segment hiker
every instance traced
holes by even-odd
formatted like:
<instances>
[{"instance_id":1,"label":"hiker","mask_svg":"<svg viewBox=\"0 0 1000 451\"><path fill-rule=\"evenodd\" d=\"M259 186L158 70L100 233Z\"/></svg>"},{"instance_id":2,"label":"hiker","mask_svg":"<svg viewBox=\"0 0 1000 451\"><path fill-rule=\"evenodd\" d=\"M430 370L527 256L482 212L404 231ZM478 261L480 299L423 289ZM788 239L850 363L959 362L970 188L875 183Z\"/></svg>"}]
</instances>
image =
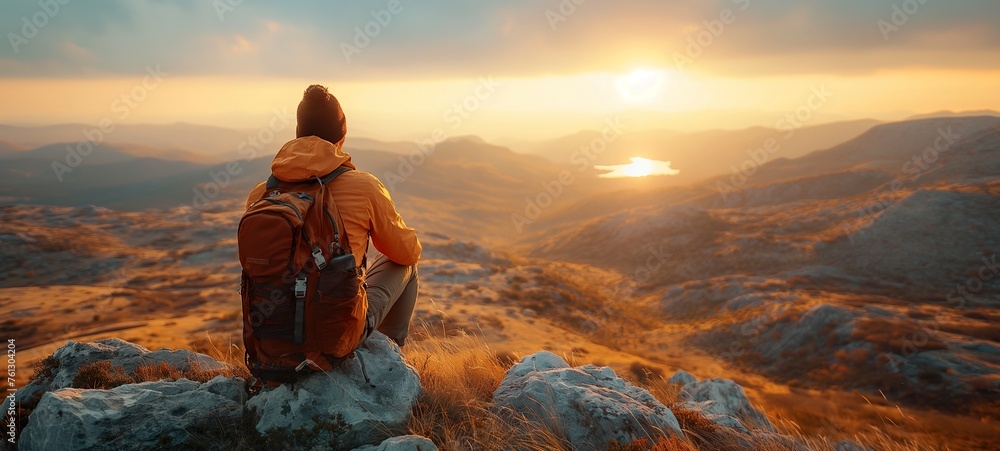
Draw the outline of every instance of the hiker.
<instances>
[{"instance_id":1,"label":"hiker","mask_svg":"<svg viewBox=\"0 0 1000 451\"><path fill-rule=\"evenodd\" d=\"M338 101L324 86L312 85L306 89L297 110L296 138L283 146L272 161L269 181L257 184L248 196L246 213L240 223L239 250L244 272L244 335L251 372L281 380L276 374L292 367L325 370L335 365L338 358L353 355L353 351L375 329L385 334L401 346L405 344L418 289L417 264L422 248L413 229L405 224L383 184L374 175L357 170L343 146L347 129L345 116ZM279 277L277 271L292 267ZM250 362L258 363L257 373Z\"/></svg>"}]
</instances>

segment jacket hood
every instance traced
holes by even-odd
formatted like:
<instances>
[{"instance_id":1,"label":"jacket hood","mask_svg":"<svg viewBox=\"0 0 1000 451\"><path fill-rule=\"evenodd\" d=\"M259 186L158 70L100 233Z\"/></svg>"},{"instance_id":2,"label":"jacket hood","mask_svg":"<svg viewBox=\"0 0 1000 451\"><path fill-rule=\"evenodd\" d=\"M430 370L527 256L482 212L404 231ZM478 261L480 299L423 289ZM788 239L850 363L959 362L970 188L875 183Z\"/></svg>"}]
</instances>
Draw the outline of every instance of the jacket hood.
<instances>
[{"instance_id":1,"label":"jacket hood","mask_svg":"<svg viewBox=\"0 0 1000 451\"><path fill-rule=\"evenodd\" d=\"M289 182L299 182L327 175L343 164L355 170L356 168L351 160L351 156L343 150L343 140L335 144L315 136L309 136L291 140L282 147L274 158L271 165L271 171L278 180Z\"/></svg>"}]
</instances>

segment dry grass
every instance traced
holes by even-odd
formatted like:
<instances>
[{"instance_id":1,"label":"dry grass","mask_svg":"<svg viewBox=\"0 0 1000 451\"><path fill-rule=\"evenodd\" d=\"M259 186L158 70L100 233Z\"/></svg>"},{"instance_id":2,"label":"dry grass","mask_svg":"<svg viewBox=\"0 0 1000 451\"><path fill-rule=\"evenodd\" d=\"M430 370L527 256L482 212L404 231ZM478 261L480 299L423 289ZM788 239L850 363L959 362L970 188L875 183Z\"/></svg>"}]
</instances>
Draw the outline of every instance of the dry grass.
<instances>
[{"instance_id":1,"label":"dry grass","mask_svg":"<svg viewBox=\"0 0 1000 451\"><path fill-rule=\"evenodd\" d=\"M564 326L585 336L592 342L613 348L620 348L631 344L629 340L635 338L624 332L628 330L648 330L658 325L658 314L645 306L630 302L618 302L613 293L608 292L588 278L576 277L570 272L541 268L529 278L519 275L511 276L511 286L499 289L500 298L507 302L533 311L557 325Z\"/></svg>"},{"instance_id":2,"label":"dry grass","mask_svg":"<svg viewBox=\"0 0 1000 451\"><path fill-rule=\"evenodd\" d=\"M886 432L881 428L872 425L867 432L858 433L849 439L870 449L885 451L916 451L950 449L939 445L923 443L910 439L904 439ZM812 450L833 450L836 443L842 440L821 436L806 436L794 421L786 420L778 420L775 425L783 433L795 438Z\"/></svg>"},{"instance_id":3,"label":"dry grass","mask_svg":"<svg viewBox=\"0 0 1000 451\"><path fill-rule=\"evenodd\" d=\"M696 451L694 447L679 437L667 437L659 440L654 443L645 438L637 440L632 443L628 444L611 443L608 448L609 451L644 451L648 450L653 451Z\"/></svg>"},{"instance_id":4,"label":"dry grass","mask_svg":"<svg viewBox=\"0 0 1000 451\"><path fill-rule=\"evenodd\" d=\"M428 437L444 450L480 449L485 450L514 449L545 450L573 448L553 425L535 423L513 412L501 411L492 403L492 395L501 382L509 365L509 360L505 362L480 338L471 336L445 338L428 338L411 344L403 350L408 360L419 372L425 392L414 409L409 426L409 433ZM775 450L793 449L790 439L778 439L756 431L744 434L717 426L699 414L679 407L678 386L669 383L660 375L637 366L627 378L645 387L659 400L672 408L686 437L663 437L655 441L641 440L628 444L611 443L609 449L625 451L650 449L662 451L687 450L709 450L716 451L746 449Z\"/></svg>"},{"instance_id":5,"label":"dry grass","mask_svg":"<svg viewBox=\"0 0 1000 451\"><path fill-rule=\"evenodd\" d=\"M501 382L507 369L520 356L495 352L479 337L462 335L443 337L426 336L404 348L405 357L419 372L424 393L413 409L407 432L431 438L442 450L493 449L556 450L573 448L553 425L533 422L518 413L497 408L492 401L493 393ZM697 412L683 408L677 385L667 383L663 376L640 365L633 365L622 376L647 389L664 404L670 407L686 437L665 437L655 440L641 440L627 444L609 444L609 449L624 451L652 449L662 451L685 450L721 451L751 449L770 451L799 449L832 450L837 440L817 435L816 429L779 417L770 418L783 436L756 429L743 433L716 425ZM223 419L192 432L191 440L185 444L192 449L219 449L261 450L289 445L288 437L262 437L255 432L253 417L245 416L239 419ZM210 373L194 368L185 372L161 364L144 366L127 375L105 362L97 362L83 367L74 384L108 387L116 384L184 377L195 380L209 380ZM869 421L868 432L856 433L851 439L869 448L889 451L939 449L947 446L940 443L931 445L888 433L900 420L887 415ZM242 347L231 342L221 349L209 340L210 345L199 350L228 365L223 375L238 376L245 374ZM48 365L39 365L35 372L41 376L55 373L50 360Z\"/></svg>"},{"instance_id":6,"label":"dry grass","mask_svg":"<svg viewBox=\"0 0 1000 451\"><path fill-rule=\"evenodd\" d=\"M250 374L245 362L245 350L241 339L235 342L230 334L225 341L226 345L224 348L220 348L213 337L209 336L197 346L193 350L204 354L225 365L225 369L223 375L227 377L237 377L246 380L250 378Z\"/></svg>"},{"instance_id":7,"label":"dry grass","mask_svg":"<svg viewBox=\"0 0 1000 451\"><path fill-rule=\"evenodd\" d=\"M573 449L562 434L551 424L539 424L513 412L500 410L492 403L492 395L502 380L508 367L482 339L474 336L443 338L429 338L409 344L404 350L407 359L419 372L425 392L414 409L409 426L409 433L428 437L443 450L479 449L484 450L517 449L540 450ZM663 437L655 441L641 440L627 444L610 443L609 449L625 451L650 449L662 451L687 450L702 450L719 451L755 449L768 451L802 449L804 440L796 436L788 438L753 430L746 434L718 426L696 412L681 408L677 386L666 382L665 377L643 370L641 375L628 373L627 378L636 383L642 378L642 386L649 390L658 400L671 407L687 437ZM823 446L814 449L829 449Z\"/></svg>"},{"instance_id":8,"label":"dry grass","mask_svg":"<svg viewBox=\"0 0 1000 451\"><path fill-rule=\"evenodd\" d=\"M747 434L716 425L700 414L683 407L679 385L667 383L665 378L648 373L641 377L626 373L622 377L649 390L657 400L670 407L686 436L684 440L677 438L664 438L654 443L620 445L619 450L643 449L651 445L654 450L672 450L677 449L707 451L740 450L748 449L763 450L833 450L836 443L844 439L843 435L837 434L841 438L835 439L822 435L832 432L830 427L803 426L780 415L767 415L783 438L759 429L751 429ZM930 443L922 442L910 435L891 432L920 426L913 417L906 416L899 407L873 417L855 420L868 425L851 428L862 432L853 434L849 439L870 449L890 451L947 449L950 442L946 440ZM859 411L841 411L837 415L848 422ZM962 442L966 445L954 444L956 450L968 446L979 448L983 443ZM829 419L818 419L830 426ZM883 403L888 404L888 399L882 398Z\"/></svg>"},{"instance_id":9,"label":"dry grass","mask_svg":"<svg viewBox=\"0 0 1000 451\"><path fill-rule=\"evenodd\" d=\"M142 365L130 373L126 373L122 367L112 365L110 361L96 361L81 365L78 369L71 384L71 388L92 389L111 389L122 385L169 379L177 380L184 378L200 382L206 382L218 376L246 378L249 374L243 362L243 349L232 344L223 352L213 344L204 352L225 365L222 369L204 370L197 363L191 362L188 369L180 369L161 362ZM216 449L220 439L231 445L229 449L275 449L269 446L262 447L260 441L248 419L242 419L240 424L231 424L233 421L219 419L216 424L206 425L206 431L193 431L193 442L188 444L190 449ZM28 380L42 379L53 380L59 369L59 361L51 355L34 363L32 377ZM22 420L16 422L18 437L27 425L27 420L41 398L39 396L23 402L18 406L17 417ZM7 418L5 414L4 419L6 424Z\"/></svg>"},{"instance_id":10,"label":"dry grass","mask_svg":"<svg viewBox=\"0 0 1000 451\"><path fill-rule=\"evenodd\" d=\"M249 373L244 364L243 349L232 343L224 351L219 349L210 338L209 345L203 352L224 365L222 369L205 369L196 362L189 362L188 368L184 369L172 366L164 362L149 363L140 366L127 375L121 367L114 366L108 361L97 361L80 366L71 387L89 389L110 389L121 385L154 381L187 379L204 383L218 376L248 378ZM38 371L40 375L45 372L44 367Z\"/></svg>"},{"instance_id":11,"label":"dry grass","mask_svg":"<svg viewBox=\"0 0 1000 451\"><path fill-rule=\"evenodd\" d=\"M428 437L443 450L476 449L492 450L497 449L552 450L570 449L563 436L544 425L533 423L516 413L499 409L492 402L493 393L502 381L507 368L498 357L481 339L469 336L446 339L430 338L408 345L404 352L408 360L418 371L425 392L414 408L408 429L410 433Z\"/></svg>"}]
</instances>

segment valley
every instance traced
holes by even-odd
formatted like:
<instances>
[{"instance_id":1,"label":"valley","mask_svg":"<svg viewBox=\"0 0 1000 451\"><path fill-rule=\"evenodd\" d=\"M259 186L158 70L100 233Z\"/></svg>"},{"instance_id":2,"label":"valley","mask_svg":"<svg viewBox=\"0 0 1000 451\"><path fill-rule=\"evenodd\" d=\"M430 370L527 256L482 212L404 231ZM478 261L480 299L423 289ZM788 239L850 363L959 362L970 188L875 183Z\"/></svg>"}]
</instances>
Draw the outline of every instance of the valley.
<instances>
[{"instance_id":1,"label":"valley","mask_svg":"<svg viewBox=\"0 0 1000 451\"><path fill-rule=\"evenodd\" d=\"M782 430L837 440L881 434L894 440L958 449L985 447L1000 440L1000 327L1000 282L995 261L1000 242L1000 118L927 118L846 132L842 142L763 165L739 192L721 195L713 177L726 177L726 166L704 167L702 180L677 185L675 180L608 180L556 158L522 154L472 138L447 140L390 189L404 219L418 230L423 245L420 296L412 328L414 340L475 335L508 360L546 348L575 364L605 364L640 384L683 369L703 378L722 377L736 380ZM223 184L212 179L227 163L190 160L171 167L131 144L107 144L62 183L54 183L45 153L17 143L5 151L3 197L17 199L0 208L0 327L19 340L19 366L25 369L66 342L118 337L153 349L161 347L241 351L236 232L245 193L267 174L270 156L244 160ZM357 165L387 181L413 152L404 145L358 141L383 150L349 149ZM565 170L575 177L520 230L511 219ZM917 173L901 169L949 128L959 137ZM218 193L197 206L191 193L215 183ZM28 371L19 371L17 384L27 383Z\"/></svg>"}]
</instances>

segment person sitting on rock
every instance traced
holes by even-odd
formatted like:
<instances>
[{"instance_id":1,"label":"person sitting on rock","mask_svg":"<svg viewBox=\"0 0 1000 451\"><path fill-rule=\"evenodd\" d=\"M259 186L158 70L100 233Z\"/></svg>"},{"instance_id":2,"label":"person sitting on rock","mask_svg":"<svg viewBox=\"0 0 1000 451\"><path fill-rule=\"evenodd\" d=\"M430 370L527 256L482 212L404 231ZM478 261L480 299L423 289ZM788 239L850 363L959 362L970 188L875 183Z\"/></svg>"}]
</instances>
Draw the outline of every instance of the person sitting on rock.
<instances>
[{"instance_id":1,"label":"person sitting on rock","mask_svg":"<svg viewBox=\"0 0 1000 451\"><path fill-rule=\"evenodd\" d=\"M345 115L337 98L321 85L311 85L306 89L297 110L296 139L284 145L274 159L271 166L272 174L279 180L306 180L327 175L342 166L352 169L337 177L325 191L339 209L347 230L350 246L354 251L358 266L363 265L367 253L366 284L368 306L366 331L379 330L403 347L409 332L409 325L416 301L418 288L417 263L421 255L422 247L413 228L407 226L397 211L388 191L376 176L356 169L351 157L343 148L347 130ZM267 185L261 181L251 192L247 201L247 207L262 197Z\"/></svg>"}]
</instances>

